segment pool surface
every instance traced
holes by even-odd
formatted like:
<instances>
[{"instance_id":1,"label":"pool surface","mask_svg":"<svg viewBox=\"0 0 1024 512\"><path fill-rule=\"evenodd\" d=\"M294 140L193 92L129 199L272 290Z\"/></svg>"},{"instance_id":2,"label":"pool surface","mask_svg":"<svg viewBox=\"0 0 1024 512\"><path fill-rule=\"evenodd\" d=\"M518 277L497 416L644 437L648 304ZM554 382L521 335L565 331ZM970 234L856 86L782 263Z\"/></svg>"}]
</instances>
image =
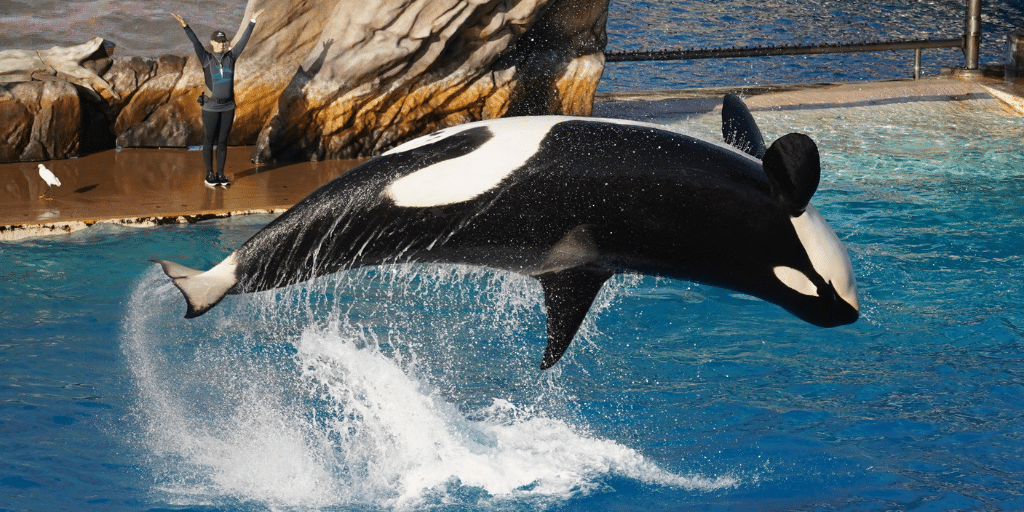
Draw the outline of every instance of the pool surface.
<instances>
[{"instance_id":1,"label":"pool surface","mask_svg":"<svg viewBox=\"0 0 1024 512\"><path fill-rule=\"evenodd\" d=\"M848 246L860 287L862 318L852 325L824 330L803 323L772 304L710 286L638 276L618 276L608 283L565 359L548 373L536 370L545 340L540 287L529 278L468 267L433 266L383 267L340 274L281 291L230 297L204 317L185 321L181 297L148 258L161 257L204 268L216 263L272 217L258 216L140 229L101 225L68 235L0 243L0 449L0 510L198 510L596 510L893 510L1015 510L1024 507L1024 427L1024 308L1020 307L1024 280L1024 120L990 99L754 112L769 141L791 130L810 134L822 149L823 180L813 202ZM714 113L656 119L669 126L717 139L720 121Z\"/></svg>"}]
</instances>

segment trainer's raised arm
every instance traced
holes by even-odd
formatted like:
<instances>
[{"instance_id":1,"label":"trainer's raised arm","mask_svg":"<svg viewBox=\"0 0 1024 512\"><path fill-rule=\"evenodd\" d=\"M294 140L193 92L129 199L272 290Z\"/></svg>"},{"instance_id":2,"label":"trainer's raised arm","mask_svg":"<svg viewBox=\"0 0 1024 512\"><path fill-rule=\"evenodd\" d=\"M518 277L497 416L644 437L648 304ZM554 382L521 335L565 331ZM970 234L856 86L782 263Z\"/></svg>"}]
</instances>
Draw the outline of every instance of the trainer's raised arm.
<instances>
[{"instance_id":1,"label":"trainer's raised arm","mask_svg":"<svg viewBox=\"0 0 1024 512\"><path fill-rule=\"evenodd\" d=\"M182 17L175 13L172 13L172 16L180 23L182 27L187 27L187 24Z\"/></svg>"},{"instance_id":2,"label":"trainer's raised arm","mask_svg":"<svg viewBox=\"0 0 1024 512\"><path fill-rule=\"evenodd\" d=\"M252 17L250 22L255 23L260 15L265 11L265 9L261 9L256 12L255 12Z\"/></svg>"}]
</instances>

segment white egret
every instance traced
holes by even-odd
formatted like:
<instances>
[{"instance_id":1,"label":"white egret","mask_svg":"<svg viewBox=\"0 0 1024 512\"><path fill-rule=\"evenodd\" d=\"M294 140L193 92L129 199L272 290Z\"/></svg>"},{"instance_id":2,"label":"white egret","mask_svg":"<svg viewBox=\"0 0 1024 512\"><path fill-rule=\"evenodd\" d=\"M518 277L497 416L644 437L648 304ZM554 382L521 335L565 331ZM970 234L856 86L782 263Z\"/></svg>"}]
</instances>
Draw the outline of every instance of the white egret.
<instances>
[{"instance_id":1,"label":"white egret","mask_svg":"<svg viewBox=\"0 0 1024 512\"><path fill-rule=\"evenodd\" d=\"M48 187L47 192L38 197L43 198L48 200L52 200L52 197L47 197L53 186L60 186L61 184L59 180L54 173L42 164L38 164L39 174L42 179L47 183Z\"/></svg>"}]
</instances>

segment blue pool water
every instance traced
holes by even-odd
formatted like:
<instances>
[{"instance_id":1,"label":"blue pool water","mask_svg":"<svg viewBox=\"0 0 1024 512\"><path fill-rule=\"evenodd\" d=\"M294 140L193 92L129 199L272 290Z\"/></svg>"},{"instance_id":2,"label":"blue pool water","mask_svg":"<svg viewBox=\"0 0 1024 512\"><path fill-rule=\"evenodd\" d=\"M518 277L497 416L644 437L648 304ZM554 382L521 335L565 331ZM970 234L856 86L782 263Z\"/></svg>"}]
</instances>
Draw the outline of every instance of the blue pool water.
<instances>
[{"instance_id":1,"label":"blue pool water","mask_svg":"<svg viewBox=\"0 0 1024 512\"><path fill-rule=\"evenodd\" d=\"M1006 113L995 99L754 113L769 141L791 130L809 133L821 147L825 175L814 202L850 250L861 293L862 318L853 325L825 330L805 324L773 305L720 289L677 281L622 275L609 282L566 358L548 373L536 370L544 344L540 288L529 278L464 267L427 266L378 268L340 274L284 291L230 297L204 317L185 321L183 300L148 258L161 257L204 268L220 260L271 218L260 216L151 228L96 227L64 236L0 243L0 510L904 510L1018 510L1024 507L1024 315L1024 147L1024 118ZM658 119L671 127L718 138L717 115Z\"/></svg>"}]
</instances>

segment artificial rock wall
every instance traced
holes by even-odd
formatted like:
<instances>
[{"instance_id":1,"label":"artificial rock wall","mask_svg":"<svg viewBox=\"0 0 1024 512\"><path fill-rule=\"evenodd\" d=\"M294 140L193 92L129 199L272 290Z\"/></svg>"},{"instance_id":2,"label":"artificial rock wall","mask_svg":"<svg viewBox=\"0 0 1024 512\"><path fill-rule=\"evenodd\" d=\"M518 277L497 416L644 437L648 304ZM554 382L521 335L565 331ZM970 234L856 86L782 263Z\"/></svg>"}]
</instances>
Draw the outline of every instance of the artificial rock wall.
<instances>
[{"instance_id":1,"label":"artificial rock wall","mask_svg":"<svg viewBox=\"0 0 1024 512\"><path fill-rule=\"evenodd\" d=\"M588 115L603 70L607 0L250 0L239 33L257 9L265 9L236 69L237 114L229 144L254 144L253 160L260 163L282 160L311 160L372 156L411 138L454 124L503 116L553 114ZM0 162L66 158L107 147L181 147L201 144L202 129L196 97L203 91L203 75L194 54L153 59L109 57L100 37L73 50L55 48L52 55L36 62L26 51L0 52L0 117L13 121L0 128Z\"/></svg>"}]
</instances>

